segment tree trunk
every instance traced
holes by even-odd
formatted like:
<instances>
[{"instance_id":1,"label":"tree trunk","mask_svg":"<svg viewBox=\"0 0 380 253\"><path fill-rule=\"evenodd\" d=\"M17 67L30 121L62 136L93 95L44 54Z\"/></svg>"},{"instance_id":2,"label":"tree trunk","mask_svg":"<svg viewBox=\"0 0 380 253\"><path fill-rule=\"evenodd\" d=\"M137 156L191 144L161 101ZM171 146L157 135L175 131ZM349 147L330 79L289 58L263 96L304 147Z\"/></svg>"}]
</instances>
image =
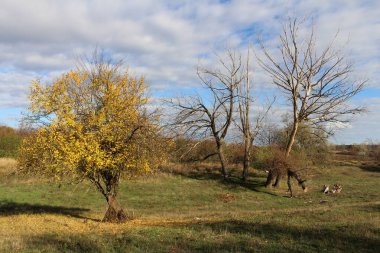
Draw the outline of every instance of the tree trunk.
<instances>
[{"instance_id":1,"label":"tree trunk","mask_svg":"<svg viewBox=\"0 0 380 253\"><path fill-rule=\"evenodd\" d=\"M278 188L279 188L281 179L282 179L282 176L279 172L276 178L275 183L274 182L273 187Z\"/></svg>"},{"instance_id":2,"label":"tree trunk","mask_svg":"<svg viewBox=\"0 0 380 253\"><path fill-rule=\"evenodd\" d=\"M243 168L242 179L245 183L246 182L248 177L249 163L249 159L245 157L244 159Z\"/></svg>"},{"instance_id":3,"label":"tree trunk","mask_svg":"<svg viewBox=\"0 0 380 253\"><path fill-rule=\"evenodd\" d=\"M295 120L293 126L289 139L287 144L286 151L286 157L288 157L289 156L292 149L293 143L294 145L295 138L298 128L299 123Z\"/></svg>"},{"instance_id":4,"label":"tree trunk","mask_svg":"<svg viewBox=\"0 0 380 253\"><path fill-rule=\"evenodd\" d=\"M247 180L248 176L248 172L250 164L250 150L249 139L248 141L246 137L245 139L244 144L244 156L243 167L242 180L245 182Z\"/></svg>"},{"instance_id":5,"label":"tree trunk","mask_svg":"<svg viewBox=\"0 0 380 253\"><path fill-rule=\"evenodd\" d=\"M223 176L224 180L225 179L229 176L228 175L226 168L226 165L225 167L226 163L225 158L223 152L223 147L221 143L219 142L217 143L218 155L220 160L221 166L221 172Z\"/></svg>"},{"instance_id":6,"label":"tree trunk","mask_svg":"<svg viewBox=\"0 0 380 253\"><path fill-rule=\"evenodd\" d=\"M107 197L108 207L106 212L102 221L105 222L114 222L119 223L124 222L127 220L127 216L124 212L123 209L118 206L116 199L116 195L112 194L108 194Z\"/></svg>"}]
</instances>

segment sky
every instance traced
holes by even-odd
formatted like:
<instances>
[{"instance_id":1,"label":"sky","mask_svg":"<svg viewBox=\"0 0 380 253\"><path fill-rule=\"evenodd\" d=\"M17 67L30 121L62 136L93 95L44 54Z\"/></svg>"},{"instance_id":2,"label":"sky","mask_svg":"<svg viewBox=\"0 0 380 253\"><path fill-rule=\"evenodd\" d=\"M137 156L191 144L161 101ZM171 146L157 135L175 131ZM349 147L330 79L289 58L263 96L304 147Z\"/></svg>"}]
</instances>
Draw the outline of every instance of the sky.
<instances>
[{"instance_id":1,"label":"sky","mask_svg":"<svg viewBox=\"0 0 380 253\"><path fill-rule=\"evenodd\" d=\"M224 52L226 47L239 48L246 48L249 43L255 45L259 36L266 44L275 46L281 31L281 22L290 17L313 18L316 28L317 42L323 44L329 42L339 30L336 46L344 51L348 60L355 64L355 77L368 79L366 89L350 102L354 105L366 105L367 113L355 117L351 123L344 126L330 139L333 143L344 144L370 142L380 142L380 58L380 0L306 0L302 1L290 0L218 0L140 0L136 1L112 0L103 1L97 0L0 0L0 124L17 127L22 116L28 105L28 88L32 80L39 78L46 82L75 67L78 57L91 54L96 47L103 49L115 59L123 59L132 74L145 76L150 88L151 97L162 98L188 94L201 87L196 75L196 65L203 61L210 63L213 56ZM254 73L255 86L258 90L267 91L276 90L260 68L255 68ZM286 105L278 102L273 116L286 111Z\"/></svg>"}]
</instances>

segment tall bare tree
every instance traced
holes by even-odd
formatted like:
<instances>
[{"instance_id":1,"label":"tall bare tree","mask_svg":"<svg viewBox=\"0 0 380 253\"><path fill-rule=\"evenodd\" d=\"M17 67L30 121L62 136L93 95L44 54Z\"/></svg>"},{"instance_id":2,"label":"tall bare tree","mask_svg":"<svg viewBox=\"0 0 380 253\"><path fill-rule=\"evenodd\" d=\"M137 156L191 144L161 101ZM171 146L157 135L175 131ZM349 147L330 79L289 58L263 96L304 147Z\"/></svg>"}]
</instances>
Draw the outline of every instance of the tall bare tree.
<instances>
[{"instance_id":1,"label":"tall bare tree","mask_svg":"<svg viewBox=\"0 0 380 253\"><path fill-rule=\"evenodd\" d=\"M328 122L332 123L341 122L347 122L351 119L347 116L362 112L364 108L350 106L347 102L364 88L365 81L360 81L352 79L353 66L346 59L340 50L335 49L334 43L337 36L336 35L330 43L320 51L316 46L316 39L313 25L310 30L307 36L300 36L300 30L305 23L296 19L289 19L283 26L282 34L280 36L279 55L272 55L261 40L261 47L265 56L258 61L263 68L271 77L275 85L281 90L292 105L292 127L287 141L285 153L288 158L292 149L298 129L301 123L305 123L315 127L321 126Z\"/></svg>"},{"instance_id":2,"label":"tall bare tree","mask_svg":"<svg viewBox=\"0 0 380 253\"><path fill-rule=\"evenodd\" d=\"M170 105L177 109L177 113L174 124L183 128L185 134L194 137L202 138L211 137L214 139L221 165L221 172L224 178L228 178L228 173L226 167L226 160L223 151L224 141L232 122L237 97L236 88L243 80L242 65L241 55L232 50L228 50L225 58L219 57L219 63L220 67L216 69L211 69L198 66L197 71L198 76L204 88L210 93L205 100L200 94L192 97L179 99L170 101Z\"/></svg>"},{"instance_id":3,"label":"tall bare tree","mask_svg":"<svg viewBox=\"0 0 380 253\"><path fill-rule=\"evenodd\" d=\"M238 101L238 108L239 114L240 124L236 124L241 132L242 132L243 136L244 156L243 161L243 165L242 180L246 182L248 175L248 171L250 166L251 152L254 140L258 134L263 122L273 103L273 102L269 105L264 113L258 113L253 124L251 105L254 101L253 99L252 92L253 87L250 72L251 71L250 64L250 50L248 47L246 58L245 68L242 82L237 85Z\"/></svg>"}]
</instances>

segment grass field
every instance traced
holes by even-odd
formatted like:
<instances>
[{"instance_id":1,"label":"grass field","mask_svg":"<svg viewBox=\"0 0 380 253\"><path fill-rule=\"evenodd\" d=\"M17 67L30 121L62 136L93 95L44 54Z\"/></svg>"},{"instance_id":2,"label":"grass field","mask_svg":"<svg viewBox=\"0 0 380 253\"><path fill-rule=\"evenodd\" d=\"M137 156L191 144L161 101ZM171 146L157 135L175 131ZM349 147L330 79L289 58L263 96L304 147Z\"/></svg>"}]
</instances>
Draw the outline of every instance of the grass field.
<instances>
[{"instance_id":1,"label":"grass field","mask_svg":"<svg viewBox=\"0 0 380 253\"><path fill-rule=\"evenodd\" d=\"M67 182L54 182L47 179L35 177L22 177L14 173L15 163L10 159L0 159L0 252L191 252L380 252L380 166L376 163L351 159L342 159L329 167L314 169L312 178L309 182L309 192L303 193L296 185L296 198L288 199L284 180L279 190L267 189L263 187L265 173L254 172L248 182L243 184L233 177L225 183L210 169L189 170L189 169L176 170L172 173L160 173L146 177L123 182L119 194L119 201L135 219L123 224L107 224L99 222L105 212L106 204L99 193L89 184L71 184ZM337 182L343 185L343 191L339 194L324 195L320 191L324 184L333 184Z\"/></svg>"}]
</instances>

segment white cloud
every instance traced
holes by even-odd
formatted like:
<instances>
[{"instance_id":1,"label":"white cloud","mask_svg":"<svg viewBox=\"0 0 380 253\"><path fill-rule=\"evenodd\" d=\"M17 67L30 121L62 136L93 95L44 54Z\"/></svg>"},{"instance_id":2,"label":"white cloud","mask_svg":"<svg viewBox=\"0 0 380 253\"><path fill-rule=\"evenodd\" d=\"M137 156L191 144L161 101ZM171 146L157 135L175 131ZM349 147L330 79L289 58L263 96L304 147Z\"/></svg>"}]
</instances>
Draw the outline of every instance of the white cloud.
<instances>
[{"instance_id":1,"label":"white cloud","mask_svg":"<svg viewBox=\"0 0 380 253\"><path fill-rule=\"evenodd\" d=\"M34 77L33 74L34 73L22 74L11 72L9 73L0 73L0 108L21 108L27 106L27 99L28 85L24 84L29 84Z\"/></svg>"},{"instance_id":2,"label":"white cloud","mask_svg":"<svg viewBox=\"0 0 380 253\"><path fill-rule=\"evenodd\" d=\"M342 129L336 132L336 135L331 138L332 142L339 144L364 143L365 141L370 140L376 143L380 142L379 128L380 116L380 98L374 98L370 99L365 99L365 104L366 102L368 112L367 112L355 117L350 124L350 128Z\"/></svg>"},{"instance_id":3,"label":"white cloud","mask_svg":"<svg viewBox=\"0 0 380 253\"><path fill-rule=\"evenodd\" d=\"M222 51L226 45L239 45L244 47L248 41L256 39L260 33L270 46L277 42L277 37L280 27L279 21L289 15L315 16L318 29L319 41L326 42L340 29L340 39L338 45L344 44L348 35L350 39L346 49L351 59L357 62L358 75L369 77L371 87L379 88L380 70L380 39L379 26L380 1L369 1L341 0L336 1L320 0L290 1L238 0L223 3L217 0L194 0L167 1L145 0L134 1L112 0L108 1L92 0L52 0L0 0L0 108L25 106L25 92L30 81L36 76L44 76L48 78L74 66L76 57L85 53L89 54L96 46L108 50L118 58L124 58L133 73L145 75L154 92L171 94L195 87L199 84L196 77L195 68L199 58L213 51ZM256 68L255 80L262 91L268 89L269 79Z\"/></svg>"}]
</instances>

